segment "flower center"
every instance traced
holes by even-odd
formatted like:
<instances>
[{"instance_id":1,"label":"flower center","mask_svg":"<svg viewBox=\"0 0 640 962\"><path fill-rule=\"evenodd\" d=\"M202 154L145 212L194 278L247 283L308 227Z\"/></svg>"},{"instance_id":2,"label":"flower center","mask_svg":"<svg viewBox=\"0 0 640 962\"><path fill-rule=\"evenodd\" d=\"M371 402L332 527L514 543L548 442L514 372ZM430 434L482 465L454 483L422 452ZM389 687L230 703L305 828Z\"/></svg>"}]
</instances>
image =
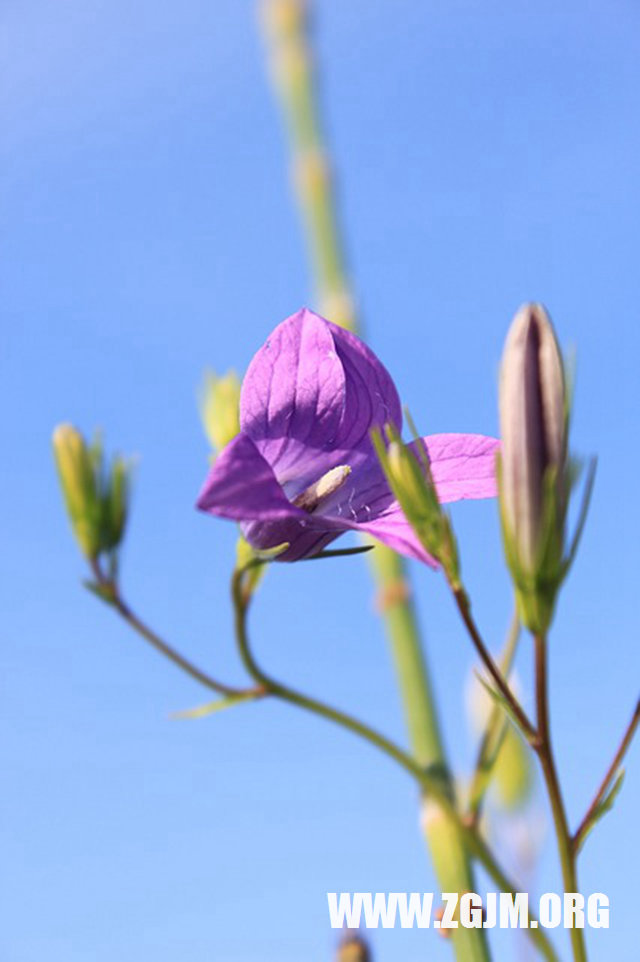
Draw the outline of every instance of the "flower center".
<instances>
[{"instance_id":1,"label":"flower center","mask_svg":"<svg viewBox=\"0 0 640 962\"><path fill-rule=\"evenodd\" d=\"M310 485L291 501L294 505L309 513L313 512L319 505L343 485L352 470L349 465L340 465L330 470L317 481Z\"/></svg>"}]
</instances>

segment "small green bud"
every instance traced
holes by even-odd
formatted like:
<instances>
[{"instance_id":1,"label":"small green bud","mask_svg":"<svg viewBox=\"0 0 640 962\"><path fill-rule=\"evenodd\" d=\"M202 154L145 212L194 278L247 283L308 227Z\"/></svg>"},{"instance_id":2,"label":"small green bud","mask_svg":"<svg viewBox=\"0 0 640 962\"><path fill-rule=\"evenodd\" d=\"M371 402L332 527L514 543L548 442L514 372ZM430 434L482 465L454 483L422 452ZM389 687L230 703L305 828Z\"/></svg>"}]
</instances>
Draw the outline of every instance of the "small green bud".
<instances>
[{"instance_id":1,"label":"small green bud","mask_svg":"<svg viewBox=\"0 0 640 962\"><path fill-rule=\"evenodd\" d=\"M72 528L81 550L89 560L96 559L100 549L100 506L92 455L81 434L71 424L61 424L55 430L53 436L53 450L59 478Z\"/></svg>"},{"instance_id":2,"label":"small green bud","mask_svg":"<svg viewBox=\"0 0 640 962\"><path fill-rule=\"evenodd\" d=\"M104 518L105 526L105 542L103 546L108 549L115 548L121 541L124 531L128 513L130 489L130 466L121 456L116 455L113 460L106 494Z\"/></svg>"},{"instance_id":3,"label":"small green bud","mask_svg":"<svg viewBox=\"0 0 640 962\"><path fill-rule=\"evenodd\" d=\"M54 456L67 509L74 533L82 551L89 560L94 561L103 552L113 553L122 540L127 519L130 488L130 466L120 455L114 458L110 469L105 468L101 441L98 436L89 446L78 430L66 423L55 429L53 437Z\"/></svg>"},{"instance_id":4,"label":"small green bud","mask_svg":"<svg viewBox=\"0 0 640 962\"><path fill-rule=\"evenodd\" d=\"M212 372L206 372L200 408L203 425L207 436L216 454L240 432L239 416L240 381L237 375L233 370L221 377Z\"/></svg>"},{"instance_id":5,"label":"small green bud","mask_svg":"<svg viewBox=\"0 0 640 962\"><path fill-rule=\"evenodd\" d=\"M449 518L442 508L432 479L427 452L418 448L417 455L403 443L396 430L390 424L386 429L388 440L386 447L380 435L372 435L375 449L390 487L409 523L426 551L442 565L451 583L459 585L459 561L456 541Z\"/></svg>"}]
</instances>

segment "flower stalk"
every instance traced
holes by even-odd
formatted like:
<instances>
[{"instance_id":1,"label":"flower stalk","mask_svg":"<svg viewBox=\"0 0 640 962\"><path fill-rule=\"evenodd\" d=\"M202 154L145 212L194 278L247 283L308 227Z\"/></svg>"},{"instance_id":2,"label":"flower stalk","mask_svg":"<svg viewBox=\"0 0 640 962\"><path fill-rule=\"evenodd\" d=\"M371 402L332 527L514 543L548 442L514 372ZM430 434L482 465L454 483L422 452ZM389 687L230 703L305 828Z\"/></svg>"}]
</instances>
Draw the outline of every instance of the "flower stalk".
<instances>
[{"instance_id":1,"label":"flower stalk","mask_svg":"<svg viewBox=\"0 0 640 962\"><path fill-rule=\"evenodd\" d=\"M300 204L320 302L324 315L352 330L357 330L354 302L349 290L326 151L323 144L309 46L306 5L299 0L262 0L263 20L276 91L286 117ZM424 767L439 771L442 779L450 784L450 777L416 616L410 598L410 590L403 561L389 549L377 548L372 570L381 604L381 613L393 653L413 750ZM427 840L444 889L463 892L473 887L471 868L460 834L454 834L449 864L463 866L459 876L445 879L437 834L427 831ZM490 956L483 930L459 928L454 941L454 949L459 962L486 962Z\"/></svg>"},{"instance_id":2,"label":"flower stalk","mask_svg":"<svg viewBox=\"0 0 640 962\"><path fill-rule=\"evenodd\" d=\"M576 863L576 853L570 830L556 766L551 737L549 719L547 669L547 651L546 638L542 635L536 635L534 639L535 647L535 678L538 740L537 751L549 798L558 849L564 888L566 893L579 893ZM574 926L569 929L574 962L586 962L587 956L583 929Z\"/></svg>"}]
</instances>

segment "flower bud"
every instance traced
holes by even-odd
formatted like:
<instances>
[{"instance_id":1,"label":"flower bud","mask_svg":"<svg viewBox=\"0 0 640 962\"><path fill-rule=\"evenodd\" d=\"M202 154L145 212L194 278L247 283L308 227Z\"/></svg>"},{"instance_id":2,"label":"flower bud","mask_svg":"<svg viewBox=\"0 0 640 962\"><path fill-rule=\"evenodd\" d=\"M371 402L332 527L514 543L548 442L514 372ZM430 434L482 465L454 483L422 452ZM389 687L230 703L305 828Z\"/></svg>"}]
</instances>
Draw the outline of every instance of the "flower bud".
<instances>
[{"instance_id":1,"label":"flower bud","mask_svg":"<svg viewBox=\"0 0 640 962\"><path fill-rule=\"evenodd\" d=\"M121 540L123 535L128 513L130 488L130 466L121 456L116 455L112 463L110 476L107 480L104 505L104 528L103 547L108 550L117 547Z\"/></svg>"},{"instance_id":2,"label":"flower bud","mask_svg":"<svg viewBox=\"0 0 640 962\"><path fill-rule=\"evenodd\" d=\"M529 584L529 594L541 588L547 593L546 603L550 604L559 584L564 542L564 526L569 489L569 475L567 465L567 406L563 362L551 322L544 308L539 303L522 306L513 321L506 340L501 367L499 399L502 446L500 477L500 500L507 557L522 601L527 602L525 584ZM531 618L525 618L525 623L532 628Z\"/></svg>"},{"instance_id":3,"label":"flower bud","mask_svg":"<svg viewBox=\"0 0 640 962\"><path fill-rule=\"evenodd\" d=\"M96 479L91 454L81 434L71 424L64 424L57 427L53 435L53 450L59 477L67 509L75 536L84 554L90 559L97 557L100 547L100 513Z\"/></svg>"},{"instance_id":4,"label":"flower bud","mask_svg":"<svg viewBox=\"0 0 640 962\"><path fill-rule=\"evenodd\" d=\"M213 448L216 453L228 444L240 432L239 415L240 380L234 371L230 371L225 375L219 378L214 372L207 372L201 402L201 416L205 432Z\"/></svg>"},{"instance_id":5,"label":"flower bud","mask_svg":"<svg viewBox=\"0 0 640 962\"><path fill-rule=\"evenodd\" d=\"M374 445L389 485L413 531L430 557L442 565L451 583L458 585L459 577L459 562L456 542L448 516L442 509L432 478L426 449L419 442L416 454L402 442L398 434L387 425L388 444L386 448L374 437Z\"/></svg>"},{"instance_id":6,"label":"flower bud","mask_svg":"<svg viewBox=\"0 0 640 962\"><path fill-rule=\"evenodd\" d=\"M75 536L85 556L93 561L103 552L114 552L122 540L127 518L130 486L130 466L121 456L115 456L110 469L105 469L102 448L99 437L89 446L78 430L70 425L64 424L55 429L53 437L54 456L67 509Z\"/></svg>"}]
</instances>

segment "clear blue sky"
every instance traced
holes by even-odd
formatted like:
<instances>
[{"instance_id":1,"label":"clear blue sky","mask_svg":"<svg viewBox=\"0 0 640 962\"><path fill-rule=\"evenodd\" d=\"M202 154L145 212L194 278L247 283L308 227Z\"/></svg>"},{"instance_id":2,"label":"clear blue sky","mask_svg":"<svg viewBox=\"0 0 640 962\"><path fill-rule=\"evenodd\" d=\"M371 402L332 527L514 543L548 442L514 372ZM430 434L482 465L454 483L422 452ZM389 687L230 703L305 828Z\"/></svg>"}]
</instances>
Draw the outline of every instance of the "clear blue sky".
<instances>
[{"instance_id":1,"label":"clear blue sky","mask_svg":"<svg viewBox=\"0 0 640 962\"><path fill-rule=\"evenodd\" d=\"M134 510L124 560L124 586L133 605L174 643L231 681L243 678L232 646L227 581L235 535L232 525L199 516L192 507L207 465L207 447L196 416L195 394L204 366L243 368L274 324L311 299L309 274L290 192L280 119L268 87L253 2L186 0L177 3L22 0L4 5L2 371L2 611L0 957L5 962L174 962L185 957L230 962L327 962L334 946L326 912L326 890L431 890L436 888L418 833L415 791L401 773L351 737L274 703L245 707L199 722L170 722L169 712L201 703L204 693L148 650L79 586L84 569L63 515L50 455L50 430L62 419L105 430L108 445L139 454ZM509 319L525 298L547 303L564 344L578 350L574 448L599 455L598 484L581 553L561 602L551 645L553 722L572 820L581 816L632 709L638 685L638 413L640 8L630 0L436 3L320 0L316 20L327 126L338 171L351 264L369 335L423 430L496 431L496 368ZM273 672L362 715L400 740L404 735L400 704L365 565L351 560L271 570L251 622L258 653ZM611 930L590 935L593 960L628 959L636 943L640 755L635 745L621 799L584 850L581 887L610 894ZM439 576L416 569L415 582L450 750L459 771L473 759L473 744L463 710L463 688L474 660ZM508 622L511 598L501 560L495 504L462 504L453 511L478 621L496 646ZM449 950L430 932L379 932L372 936L378 962L447 959ZM560 884L549 844L535 886L547 891ZM500 939L500 960L517 957L511 934ZM527 644L520 652L520 674L528 685Z\"/></svg>"}]
</instances>

